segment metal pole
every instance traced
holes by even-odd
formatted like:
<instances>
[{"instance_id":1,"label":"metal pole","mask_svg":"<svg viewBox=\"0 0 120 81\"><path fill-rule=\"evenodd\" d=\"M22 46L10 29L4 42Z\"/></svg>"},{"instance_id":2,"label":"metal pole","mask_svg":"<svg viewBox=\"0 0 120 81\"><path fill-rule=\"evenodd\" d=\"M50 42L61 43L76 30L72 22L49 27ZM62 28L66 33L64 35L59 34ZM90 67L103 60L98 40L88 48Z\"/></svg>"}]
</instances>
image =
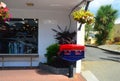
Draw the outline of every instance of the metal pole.
<instances>
[{"instance_id":1,"label":"metal pole","mask_svg":"<svg viewBox=\"0 0 120 81\"><path fill-rule=\"evenodd\" d=\"M90 3L90 1L87 1L86 8L85 6L85 11L87 11Z\"/></svg>"},{"instance_id":2,"label":"metal pole","mask_svg":"<svg viewBox=\"0 0 120 81\"><path fill-rule=\"evenodd\" d=\"M69 66L69 78L72 78L73 76L73 66L74 68L72 61Z\"/></svg>"}]
</instances>

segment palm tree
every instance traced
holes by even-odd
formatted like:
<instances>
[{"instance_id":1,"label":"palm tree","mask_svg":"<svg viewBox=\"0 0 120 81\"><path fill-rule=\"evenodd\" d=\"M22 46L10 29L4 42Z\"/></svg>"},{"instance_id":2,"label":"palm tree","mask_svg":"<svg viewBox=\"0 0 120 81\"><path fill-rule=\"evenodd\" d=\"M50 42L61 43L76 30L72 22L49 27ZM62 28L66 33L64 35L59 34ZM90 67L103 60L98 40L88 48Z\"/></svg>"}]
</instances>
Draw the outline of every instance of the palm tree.
<instances>
[{"instance_id":1,"label":"palm tree","mask_svg":"<svg viewBox=\"0 0 120 81\"><path fill-rule=\"evenodd\" d=\"M106 40L109 39L111 31L112 31L114 24L115 20L117 17L117 13L118 11L114 9L113 9L111 5L107 5L105 6L101 6L98 11L96 16L96 20L94 28L96 32L97 30L98 34L96 34L97 41L96 42L98 45L105 44Z\"/></svg>"}]
</instances>

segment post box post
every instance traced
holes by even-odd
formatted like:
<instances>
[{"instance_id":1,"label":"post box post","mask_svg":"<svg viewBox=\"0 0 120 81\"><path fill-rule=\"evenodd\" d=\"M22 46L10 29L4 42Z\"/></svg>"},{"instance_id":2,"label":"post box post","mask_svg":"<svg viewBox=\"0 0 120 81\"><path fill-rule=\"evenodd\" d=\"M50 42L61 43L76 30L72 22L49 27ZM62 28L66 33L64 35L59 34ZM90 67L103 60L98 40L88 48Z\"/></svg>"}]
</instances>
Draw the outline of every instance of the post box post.
<instances>
[{"instance_id":1,"label":"post box post","mask_svg":"<svg viewBox=\"0 0 120 81\"><path fill-rule=\"evenodd\" d=\"M81 30L77 31L77 44L80 45L84 45L84 40L85 42L84 38L85 40L85 24L83 24L81 28ZM78 60L76 63L76 73L80 73L81 71L81 66L82 68L81 64L81 60ZM77 28L79 28L80 23L77 23Z\"/></svg>"}]
</instances>

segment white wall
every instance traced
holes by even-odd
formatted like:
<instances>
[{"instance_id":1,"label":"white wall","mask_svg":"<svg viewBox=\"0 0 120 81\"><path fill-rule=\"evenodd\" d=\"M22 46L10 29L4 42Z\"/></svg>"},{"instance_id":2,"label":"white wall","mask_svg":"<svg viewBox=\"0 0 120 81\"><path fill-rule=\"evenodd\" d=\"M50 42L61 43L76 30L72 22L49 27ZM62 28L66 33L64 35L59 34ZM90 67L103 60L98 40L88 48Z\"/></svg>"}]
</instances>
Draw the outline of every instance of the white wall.
<instances>
[{"instance_id":1,"label":"white wall","mask_svg":"<svg viewBox=\"0 0 120 81\"><path fill-rule=\"evenodd\" d=\"M10 13L11 13L13 18L35 18L39 19L39 31L38 29L39 34L38 37L39 41L38 39L39 43L38 47L39 49L39 58L40 58L39 61L37 60L39 59L34 59L37 61L32 63L34 64L33 65L35 66L38 65L38 64L40 60L40 62L44 62L46 61L46 57L45 59L44 55L46 52L46 48L51 44L55 43L56 39L55 41L54 36L56 33L51 30L51 28L56 28L57 30L57 25L59 25L64 28L66 25L67 27L69 23L68 16L68 11L61 11L45 10L32 10L28 9L30 10L20 9L10 9ZM28 64L24 64L25 62L22 64L23 63L19 64L16 64L18 63L12 64L12 62L10 66L12 65L16 66L21 65L25 66L23 65L29 65L29 62ZM77 27L72 25L74 28L72 28L72 30ZM9 63L5 63L5 65L9 65Z\"/></svg>"}]
</instances>

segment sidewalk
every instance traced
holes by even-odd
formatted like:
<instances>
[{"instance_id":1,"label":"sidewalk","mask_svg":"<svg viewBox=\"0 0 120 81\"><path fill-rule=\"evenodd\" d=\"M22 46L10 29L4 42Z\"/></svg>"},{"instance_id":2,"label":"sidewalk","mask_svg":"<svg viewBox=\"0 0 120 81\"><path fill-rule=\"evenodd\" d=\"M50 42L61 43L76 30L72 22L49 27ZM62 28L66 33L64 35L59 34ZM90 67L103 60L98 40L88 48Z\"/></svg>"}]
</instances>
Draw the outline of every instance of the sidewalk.
<instances>
[{"instance_id":1,"label":"sidewalk","mask_svg":"<svg viewBox=\"0 0 120 81\"><path fill-rule=\"evenodd\" d=\"M117 76L120 75L120 53L118 52L119 50L120 45L102 45L100 49L98 47L90 46L86 47L86 57L82 62L82 68L83 66L82 71L85 72L85 70L88 74L88 72L93 74L99 81L120 81L120 77ZM87 78L91 77L87 74L84 74L88 76ZM116 52L112 52L117 49L118 51ZM88 80L88 81L92 81L91 80ZM105 50L100 50L103 49ZM94 81L96 80L92 80L93 81Z\"/></svg>"},{"instance_id":2,"label":"sidewalk","mask_svg":"<svg viewBox=\"0 0 120 81\"><path fill-rule=\"evenodd\" d=\"M120 53L120 45L100 45L102 46L98 46L98 48L109 51L113 52Z\"/></svg>"},{"instance_id":3,"label":"sidewalk","mask_svg":"<svg viewBox=\"0 0 120 81\"><path fill-rule=\"evenodd\" d=\"M109 61L85 61L83 62L82 63L82 64L84 68L82 70L83 72L88 71L92 72L93 75L100 81L120 81L120 76L119 78L120 72L120 63L119 62ZM92 78L91 76L87 76L88 79L89 77ZM87 81L91 81L93 80L89 80ZM92 81L96 81L98 80L94 80Z\"/></svg>"},{"instance_id":4,"label":"sidewalk","mask_svg":"<svg viewBox=\"0 0 120 81\"><path fill-rule=\"evenodd\" d=\"M26 69L24 70L0 70L0 81L86 81L80 74L76 74L73 78L68 78L67 76L61 75L52 74L47 72L36 69Z\"/></svg>"}]
</instances>

